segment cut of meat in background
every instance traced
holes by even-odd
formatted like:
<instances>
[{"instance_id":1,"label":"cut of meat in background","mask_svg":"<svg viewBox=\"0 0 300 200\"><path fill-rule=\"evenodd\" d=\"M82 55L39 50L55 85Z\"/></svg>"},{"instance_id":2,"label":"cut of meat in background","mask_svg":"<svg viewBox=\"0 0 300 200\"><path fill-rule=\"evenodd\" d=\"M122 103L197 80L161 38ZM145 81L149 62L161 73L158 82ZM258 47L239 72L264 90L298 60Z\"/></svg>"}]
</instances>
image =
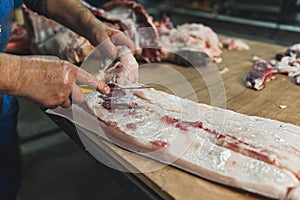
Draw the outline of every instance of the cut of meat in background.
<instances>
[{"instance_id":1,"label":"cut of meat in background","mask_svg":"<svg viewBox=\"0 0 300 200\"><path fill-rule=\"evenodd\" d=\"M240 51L245 50L249 50L250 48L248 44L243 41L239 39L236 39L228 38L226 39L225 39L221 41L224 48L226 48L230 50L238 50Z\"/></svg>"},{"instance_id":2,"label":"cut of meat in background","mask_svg":"<svg viewBox=\"0 0 300 200\"><path fill-rule=\"evenodd\" d=\"M257 57L253 57L254 66L251 72L248 73L244 79L244 81L247 87L252 88L256 90L260 90L264 88L266 82L268 82L274 78L275 80L277 73L286 74L290 77L294 77L296 85L300 85L300 44L295 44L288 48L284 51L276 54L274 59L267 61Z\"/></svg>"},{"instance_id":3,"label":"cut of meat in background","mask_svg":"<svg viewBox=\"0 0 300 200\"><path fill-rule=\"evenodd\" d=\"M6 50L6 52L8 52L21 53L21 52L29 50L30 45L30 41L28 36L28 32L25 26L26 25L20 25L15 22L13 23L12 24L12 32L10 36Z\"/></svg>"},{"instance_id":4,"label":"cut of meat in background","mask_svg":"<svg viewBox=\"0 0 300 200\"><path fill-rule=\"evenodd\" d=\"M244 79L244 81L247 87L252 88L256 90L260 90L264 88L266 83L276 78L276 76L278 72L278 70L274 69L274 67L270 62L257 57L254 57L253 60L254 66L252 70L252 71L249 72Z\"/></svg>"},{"instance_id":5,"label":"cut of meat in background","mask_svg":"<svg viewBox=\"0 0 300 200\"><path fill-rule=\"evenodd\" d=\"M285 51L277 54L276 57L277 62L275 68L280 72L278 73L288 74L289 77L294 77L297 85L300 85L300 82L298 81L300 78L300 44L294 44Z\"/></svg>"}]
</instances>

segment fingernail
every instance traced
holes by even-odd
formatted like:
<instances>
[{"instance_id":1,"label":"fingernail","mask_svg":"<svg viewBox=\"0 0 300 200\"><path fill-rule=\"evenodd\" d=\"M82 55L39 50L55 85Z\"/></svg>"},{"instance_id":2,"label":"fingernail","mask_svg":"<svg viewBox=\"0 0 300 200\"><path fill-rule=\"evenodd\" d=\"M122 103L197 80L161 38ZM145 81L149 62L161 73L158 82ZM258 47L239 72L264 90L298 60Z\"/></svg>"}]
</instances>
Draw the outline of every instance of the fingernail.
<instances>
[{"instance_id":1,"label":"fingernail","mask_svg":"<svg viewBox=\"0 0 300 200\"><path fill-rule=\"evenodd\" d=\"M109 86L105 86L103 89L103 92L107 94L111 93L110 92L110 90Z\"/></svg>"}]
</instances>

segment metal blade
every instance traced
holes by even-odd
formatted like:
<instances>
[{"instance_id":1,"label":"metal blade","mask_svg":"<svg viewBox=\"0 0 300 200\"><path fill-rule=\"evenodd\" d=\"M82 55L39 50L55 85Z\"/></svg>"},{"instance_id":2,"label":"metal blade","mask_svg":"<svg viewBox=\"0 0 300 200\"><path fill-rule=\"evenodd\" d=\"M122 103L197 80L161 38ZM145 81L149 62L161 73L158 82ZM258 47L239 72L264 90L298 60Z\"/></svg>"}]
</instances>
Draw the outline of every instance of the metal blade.
<instances>
[{"instance_id":1,"label":"metal blade","mask_svg":"<svg viewBox=\"0 0 300 200\"><path fill-rule=\"evenodd\" d=\"M155 87L145 86L139 86L135 87L120 87L112 88L110 89L115 90L130 89L146 89L153 88Z\"/></svg>"},{"instance_id":2,"label":"metal blade","mask_svg":"<svg viewBox=\"0 0 300 200\"><path fill-rule=\"evenodd\" d=\"M174 59L175 59L174 62L178 64L180 64L186 66L202 67L206 66L211 62L210 58L207 53L188 50L184 50L176 52Z\"/></svg>"},{"instance_id":3,"label":"metal blade","mask_svg":"<svg viewBox=\"0 0 300 200\"><path fill-rule=\"evenodd\" d=\"M121 87L109 88L113 91L114 90L127 90L125 89L129 90L142 89L146 89L153 88L155 87L145 86L138 86L136 87ZM90 88L89 87L84 85L80 85L80 88L83 93L86 94L90 93L95 92L95 90Z\"/></svg>"}]
</instances>

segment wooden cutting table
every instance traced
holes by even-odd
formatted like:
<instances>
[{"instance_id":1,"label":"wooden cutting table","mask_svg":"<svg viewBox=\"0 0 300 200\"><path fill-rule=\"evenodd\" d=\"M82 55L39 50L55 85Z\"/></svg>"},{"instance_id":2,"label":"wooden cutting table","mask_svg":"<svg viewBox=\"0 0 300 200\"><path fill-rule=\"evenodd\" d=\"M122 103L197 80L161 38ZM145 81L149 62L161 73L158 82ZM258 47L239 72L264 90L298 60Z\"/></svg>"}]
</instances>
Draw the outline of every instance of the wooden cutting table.
<instances>
[{"instance_id":1,"label":"wooden cutting table","mask_svg":"<svg viewBox=\"0 0 300 200\"><path fill-rule=\"evenodd\" d=\"M224 50L222 56L223 62L217 65L220 71L226 67L230 70L221 75L223 80L226 93L226 108L241 113L274 119L295 124L300 126L300 103L299 99L300 91L300 86L295 85L294 78L290 78L284 75L278 75L276 80L270 81L262 91L256 91L246 88L243 82L243 77L251 70L253 65L251 60L253 56L258 56L267 59L274 58L275 54L286 49L285 47L254 41L244 40L250 45L251 50L246 51ZM150 172L132 174L136 177L150 188L155 193L164 199L182 199L187 200L192 199L203 200L224 199L222 200L245 199L266 199L266 198L233 188L214 183L191 174L171 166L165 166L158 170ZM94 134L82 129L84 135L107 152L112 157L118 160L119 164L128 169L139 170L140 163L151 166L163 166L162 164L152 160L135 154L122 149L104 141ZM208 90L199 73L192 68L163 63L172 67L182 74L192 86L197 96L199 102L210 104L211 100ZM172 87L180 87L180 83L172 78L168 73L158 73L157 77L172 82ZM141 66L141 79L147 79L147 75L143 73L143 68L148 66ZM188 97L191 95L183 91L179 96ZM286 105L284 109L280 108L279 105ZM156 86L160 89L164 90L167 88Z\"/></svg>"}]
</instances>

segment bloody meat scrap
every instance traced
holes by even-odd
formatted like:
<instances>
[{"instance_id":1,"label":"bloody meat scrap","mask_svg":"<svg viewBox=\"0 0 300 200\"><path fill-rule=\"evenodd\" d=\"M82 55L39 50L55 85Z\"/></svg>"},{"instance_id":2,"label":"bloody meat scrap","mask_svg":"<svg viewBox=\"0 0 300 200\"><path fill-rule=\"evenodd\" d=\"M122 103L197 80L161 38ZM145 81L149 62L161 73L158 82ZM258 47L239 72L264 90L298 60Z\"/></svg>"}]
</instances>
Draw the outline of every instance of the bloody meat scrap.
<instances>
[{"instance_id":1,"label":"bloody meat scrap","mask_svg":"<svg viewBox=\"0 0 300 200\"><path fill-rule=\"evenodd\" d=\"M260 90L264 88L265 84L273 79L275 79L277 74L278 70L274 69L274 67L270 62L257 57L254 57L253 59L254 65L253 70L248 73L244 79L244 81L247 87L252 88L256 90Z\"/></svg>"}]
</instances>

